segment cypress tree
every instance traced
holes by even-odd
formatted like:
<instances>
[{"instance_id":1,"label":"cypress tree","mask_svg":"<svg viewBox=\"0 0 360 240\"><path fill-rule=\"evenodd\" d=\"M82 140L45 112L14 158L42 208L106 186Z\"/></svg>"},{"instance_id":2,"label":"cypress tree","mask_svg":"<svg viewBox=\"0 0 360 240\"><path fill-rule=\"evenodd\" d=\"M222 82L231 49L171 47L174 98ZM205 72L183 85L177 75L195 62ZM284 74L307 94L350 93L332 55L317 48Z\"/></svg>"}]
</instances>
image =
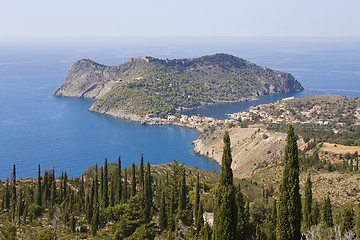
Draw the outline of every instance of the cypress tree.
<instances>
[{"instance_id":1,"label":"cypress tree","mask_svg":"<svg viewBox=\"0 0 360 240\"><path fill-rule=\"evenodd\" d=\"M60 179L60 197L59 195L60 202L62 202L64 198L63 195L63 182L64 176L63 171Z\"/></svg>"},{"instance_id":2,"label":"cypress tree","mask_svg":"<svg viewBox=\"0 0 360 240\"><path fill-rule=\"evenodd\" d=\"M38 185L37 200L37 205L42 206L42 193L41 184L41 180L40 163L38 166Z\"/></svg>"},{"instance_id":3,"label":"cypress tree","mask_svg":"<svg viewBox=\"0 0 360 240\"><path fill-rule=\"evenodd\" d=\"M312 212L311 216L312 222L313 225L317 225L319 224L321 219L320 206L318 202L316 201L314 201L313 208L312 207Z\"/></svg>"},{"instance_id":4,"label":"cypress tree","mask_svg":"<svg viewBox=\"0 0 360 240\"><path fill-rule=\"evenodd\" d=\"M50 196L49 195L49 182L48 171L45 169L44 173L43 182L44 195L44 199L43 199L46 206L46 203L48 200Z\"/></svg>"},{"instance_id":5,"label":"cypress tree","mask_svg":"<svg viewBox=\"0 0 360 240\"><path fill-rule=\"evenodd\" d=\"M312 186L311 177L309 173L305 186L305 199L304 204L303 217L304 223L306 228L310 228L312 224Z\"/></svg>"},{"instance_id":6,"label":"cypress tree","mask_svg":"<svg viewBox=\"0 0 360 240\"><path fill-rule=\"evenodd\" d=\"M103 185L104 189L103 190L103 196L104 206L106 209L109 205L109 201L108 186L108 173L107 158L105 158L104 168Z\"/></svg>"},{"instance_id":7,"label":"cypress tree","mask_svg":"<svg viewBox=\"0 0 360 240\"><path fill-rule=\"evenodd\" d=\"M10 195L9 184L9 180L8 178L6 182L5 197L5 208L8 210L10 210Z\"/></svg>"},{"instance_id":8,"label":"cypress tree","mask_svg":"<svg viewBox=\"0 0 360 240\"><path fill-rule=\"evenodd\" d=\"M118 166L117 171L118 169L118 175L117 180L118 178L118 184L117 199L117 203L120 203L122 198L122 183L121 166L121 160L119 155L118 160Z\"/></svg>"},{"instance_id":9,"label":"cypress tree","mask_svg":"<svg viewBox=\"0 0 360 240\"><path fill-rule=\"evenodd\" d=\"M165 192L163 191L162 193L160 206L159 213L159 226L161 230L163 230L167 228L167 215L165 199Z\"/></svg>"},{"instance_id":10,"label":"cypress tree","mask_svg":"<svg viewBox=\"0 0 360 240\"><path fill-rule=\"evenodd\" d=\"M321 220L323 224L327 227L332 227L333 225L332 209L330 197L328 194L327 198L324 199L323 208L322 206Z\"/></svg>"},{"instance_id":11,"label":"cypress tree","mask_svg":"<svg viewBox=\"0 0 360 240\"><path fill-rule=\"evenodd\" d=\"M199 204L198 211L196 215L197 216L196 219L195 225L196 231L196 235L198 236L200 232L203 227L204 223L203 214L203 209L201 201Z\"/></svg>"},{"instance_id":12,"label":"cypress tree","mask_svg":"<svg viewBox=\"0 0 360 240\"><path fill-rule=\"evenodd\" d=\"M99 226L99 207L98 203L95 203L95 205L92 219L91 223L92 221L91 227L92 235L95 236Z\"/></svg>"},{"instance_id":13,"label":"cypress tree","mask_svg":"<svg viewBox=\"0 0 360 240\"><path fill-rule=\"evenodd\" d=\"M11 200L12 204L12 208L13 222L15 222L16 204L16 199L17 201L16 194L16 172L15 165L14 163L13 167L12 182L13 180L12 187L12 202Z\"/></svg>"},{"instance_id":14,"label":"cypress tree","mask_svg":"<svg viewBox=\"0 0 360 240\"><path fill-rule=\"evenodd\" d=\"M112 183L111 182L110 189L110 201L109 205L112 207L114 206L115 202L115 185Z\"/></svg>"},{"instance_id":15,"label":"cypress tree","mask_svg":"<svg viewBox=\"0 0 360 240\"><path fill-rule=\"evenodd\" d=\"M178 206L178 212L184 211L186 209L187 199L187 191L185 175L185 169L183 169L182 173L182 177L180 187L179 201Z\"/></svg>"},{"instance_id":16,"label":"cypress tree","mask_svg":"<svg viewBox=\"0 0 360 240\"><path fill-rule=\"evenodd\" d=\"M139 185L140 191L144 192L144 169L143 156L143 152L141 155L140 167L139 180Z\"/></svg>"},{"instance_id":17,"label":"cypress tree","mask_svg":"<svg viewBox=\"0 0 360 240\"><path fill-rule=\"evenodd\" d=\"M67 189L67 181L68 179L66 171L64 173L63 189L63 201L65 201L67 197L68 194Z\"/></svg>"},{"instance_id":18,"label":"cypress tree","mask_svg":"<svg viewBox=\"0 0 360 240\"><path fill-rule=\"evenodd\" d=\"M246 233L248 230L248 225L249 225L247 217L245 213L245 204L244 195L242 194L240 184L238 184L236 188L236 193L237 213L237 217L238 221L237 222L236 235L236 239L245 239L246 237Z\"/></svg>"},{"instance_id":19,"label":"cypress tree","mask_svg":"<svg viewBox=\"0 0 360 240\"><path fill-rule=\"evenodd\" d=\"M226 131L223 138L224 144L222 160L220 178L215 197L214 208L213 240L228 240L235 239L235 235L237 224L237 206L236 202L235 189L233 183L233 175L231 167L232 160L230 146L230 140L229 133Z\"/></svg>"},{"instance_id":20,"label":"cypress tree","mask_svg":"<svg viewBox=\"0 0 360 240\"><path fill-rule=\"evenodd\" d=\"M75 232L76 223L74 215L72 213L72 217L70 221L70 228L73 233Z\"/></svg>"},{"instance_id":21,"label":"cypress tree","mask_svg":"<svg viewBox=\"0 0 360 240\"><path fill-rule=\"evenodd\" d=\"M124 176L124 188L122 192L123 193L123 197L122 198L125 203L127 200L128 193L127 192L128 188L127 184L128 186L127 177L127 168L125 168L124 171L125 171Z\"/></svg>"},{"instance_id":22,"label":"cypress tree","mask_svg":"<svg viewBox=\"0 0 360 240\"><path fill-rule=\"evenodd\" d=\"M199 221L198 220L197 218L199 206L200 200L200 187L199 174L199 170L197 173L197 177L195 193L195 197L194 210L195 222Z\"/></svg>"},{"instance_id":23,"label":"cypress tree","mask_svg":"<svg viewBox=\"0 0 360 240\"><path fill-rule=\"evenodd\" d=\"M299 190L299 168L298 151L295 133L293 128L291 124L288 127L286 144L283 165L284 164L282 181L280 186L279 195L279 204L277 221L276 236L278 240L288 239L299 240L301 239L301 202Z\"/></svg>"},{"instance_id":24,"label":"cypress tree","mask_svg":"<svg viewBox=\"0 0 360 240\"><path fill-rule=\"evenodd\" d=\"M151 211L153 206L153 202L152 197L153 199L152 192L152 182L150 170L150 163L148 162L146 167L145 180L145 184L144 188L145 192L144 191L145 201L145 215L146 219L149 219L151 215Z\"/></svg>"},{"instance_id":25,"label":"cypress tree","mask_svg":"<svg viewBox=\"0 0 360 240\"><path fill-rule=\"evenodd\" d=\"M341 228L341 232L343 235L347 232L351 230L354 226L354 213L352 204L346 204L343 210L342 216L342 220L340 228Z\"/></svg>"},{"instance_id":26,"label":"cypress tree","mask_svg":"<svg viewBox=\"0 0 360 240\"><path fill-rule=\"evenodd\" d=\"M103 173L104 168L102 167L100 167L100 200L103 204L104 200L104 171Z\"/></svg>"},{"instance_id":27,"label":"cypress tree","mask_svg":"<svg viewBox=\"0 0 360 240\"><path fill-rule=\"evenodd\" d=\"M131 169L132 173L131 180L131 196L135 196L136 194L136 177L135 166L134 161L133 161Z\"/></svg>"},{"instance_id":28,"label":"cypress tree","mask_svg":"<svg viewBox=\"0 0 360 240\"><path fill-rule=\"evenodd\" d=\"M94 200L93 202L95 203L99 203L98 193L99 189L98 178L98 166L96 163L95 168L95 173L94 188Z\"/></svg>"}]
</instances>

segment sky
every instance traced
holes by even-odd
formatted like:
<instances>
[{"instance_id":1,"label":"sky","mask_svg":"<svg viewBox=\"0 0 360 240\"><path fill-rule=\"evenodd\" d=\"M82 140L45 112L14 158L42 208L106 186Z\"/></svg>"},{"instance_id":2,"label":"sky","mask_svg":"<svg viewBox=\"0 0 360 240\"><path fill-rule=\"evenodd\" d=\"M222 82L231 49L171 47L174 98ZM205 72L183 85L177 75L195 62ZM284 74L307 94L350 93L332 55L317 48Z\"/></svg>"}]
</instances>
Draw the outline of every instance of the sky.
<instances>
[{"instance_id":1,"label":"sky","mask_svg":"<svg viewBox=\"0 0 360 240\"><path fill-rule=\"evenodd\" d=\"M180 0L95 0L16 0L8 1L1 2L0 27L0 43L13 42L50 41L79 41L95 39L119 39L131 37L141 38L152 37L246 37L340 37L347 38L360 36L360 15L358 11L360 7L360 1L356 0L219 0Z\"/></svg>"}]
</instances>

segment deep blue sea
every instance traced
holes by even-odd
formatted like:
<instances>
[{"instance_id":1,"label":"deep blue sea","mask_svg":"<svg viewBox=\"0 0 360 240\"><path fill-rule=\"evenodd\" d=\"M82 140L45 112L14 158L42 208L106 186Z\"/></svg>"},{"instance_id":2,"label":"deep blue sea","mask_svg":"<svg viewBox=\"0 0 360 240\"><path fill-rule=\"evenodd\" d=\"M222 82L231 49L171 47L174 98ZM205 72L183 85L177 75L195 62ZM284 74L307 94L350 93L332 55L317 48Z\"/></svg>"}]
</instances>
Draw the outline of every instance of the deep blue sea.
<instances>
[{"instance_id":1,"label":"deep blue sea","mask_svg":"<svg viewBox=\"0 0 360 240\"><path fill-rule=\"evenodd\" d=\"M88 112L87 110L93 101L85 99L57 98L52 96L53 91L63 83L72 62L84 58L89 58L103 64L117 65L131 57L150 56L161 58L190 58L222 52L241 57L260 65L291 73L306 89L302 92L266 96L255 102L250 102L212 105L187 113L225 118L225 113L237 112L258 104L271 102L289 96L297 97L314 94L337 94L356 97L360 97L360 41L339 39L332 40L310 39L226 39L200 39L192 40L170 39L153 40L149 41L141 40L106 43L76 44L37 44L0 46L0 179L10 178L13 164L17 166L17 177L37 177L37 164L43 169L55 167L56 176L67 170L69 177L77 177L85 170L96 163L102 165L106 156L109 162L117 162L117 156L121 156L123 167L129 167L133 161L139 165L141 153L144 153L144 160L154 164L171 162L175 159L181 163L213 171L219 171L220 167L216 162L193 154L191 142L199 136L198 132L183 127L165 126L147 126Z\"/></svg>"}]
</instances>

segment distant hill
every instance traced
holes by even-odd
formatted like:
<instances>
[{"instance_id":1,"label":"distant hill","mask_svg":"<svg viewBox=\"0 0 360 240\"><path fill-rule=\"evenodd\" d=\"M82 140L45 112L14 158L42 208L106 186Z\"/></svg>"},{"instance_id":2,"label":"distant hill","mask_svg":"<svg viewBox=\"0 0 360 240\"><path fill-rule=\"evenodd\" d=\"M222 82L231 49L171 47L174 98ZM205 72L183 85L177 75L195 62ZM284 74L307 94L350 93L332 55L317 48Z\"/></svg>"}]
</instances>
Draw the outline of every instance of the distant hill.
<instances>
[{"instance_id":1,"label":"distant hill","mask_svg":"<svg viewBox=\"0 0 360 240\"><path fill-rule=\"evenodd\" d=\"M163 117L185 108L192 108L207 104L222 102L252 100L264 95L283 92L302 91L303 87L292 75L256 65L241 58L225 54L217 54L198 58L190 59L164 60L148 57L131 58L125 63L115 66L105 66L90 60L81 60L74 63L71 67L65 82L54 92L54 96L71 97L94 98L99 100L91 107L92 111L104 113L112 112L123 111L138 115L152 113L157 116Z\"/></svg>"}]
</instances>

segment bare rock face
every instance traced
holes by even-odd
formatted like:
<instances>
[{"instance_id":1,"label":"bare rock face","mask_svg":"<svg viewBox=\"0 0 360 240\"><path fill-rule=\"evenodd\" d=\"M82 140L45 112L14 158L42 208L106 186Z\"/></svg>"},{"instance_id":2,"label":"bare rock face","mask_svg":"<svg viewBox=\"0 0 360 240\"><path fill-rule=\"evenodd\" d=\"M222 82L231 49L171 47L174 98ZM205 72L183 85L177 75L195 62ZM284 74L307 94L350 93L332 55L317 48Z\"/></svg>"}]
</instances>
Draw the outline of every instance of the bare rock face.
<instances>
[{"instance_id":1,"label":"bare rock face","mask_svg":"<svg viewBox=\"0 0 360 240\"><path fill-rule=\"evenodd\" d=\"M241 178L246 178L252 175L255 170L266 167L282 160L284 152L286 140L286 134L276 133L272 133L256 128L244 128L236 127L229 130L231 143L232 157L233 160L232 167L234 173L234 177ZM213 133L205 132L194 142L194 153L202 155L213 159L221 164L221 161L223 149L223 143L222 141L225 129L218 128Z\"/></svg>"},{"instance_id":2,"label":"bare rock face","mask_svg":"<svg viewBox=\"0 0 360 240\"><path fill-rule=\"evenodd\" d=\"M147 68L149 64L146 58L138 58L134 59L129 59L126 63L116 66L107 66L100 64L88 59L82 59L72 64L66 79L62 86L55 90L53 94L54 96L65 97L90 98L99 99L112 89L116 87L119 83L125 82L134 77L139 71Z\"/></svg>"}]
</instances>

